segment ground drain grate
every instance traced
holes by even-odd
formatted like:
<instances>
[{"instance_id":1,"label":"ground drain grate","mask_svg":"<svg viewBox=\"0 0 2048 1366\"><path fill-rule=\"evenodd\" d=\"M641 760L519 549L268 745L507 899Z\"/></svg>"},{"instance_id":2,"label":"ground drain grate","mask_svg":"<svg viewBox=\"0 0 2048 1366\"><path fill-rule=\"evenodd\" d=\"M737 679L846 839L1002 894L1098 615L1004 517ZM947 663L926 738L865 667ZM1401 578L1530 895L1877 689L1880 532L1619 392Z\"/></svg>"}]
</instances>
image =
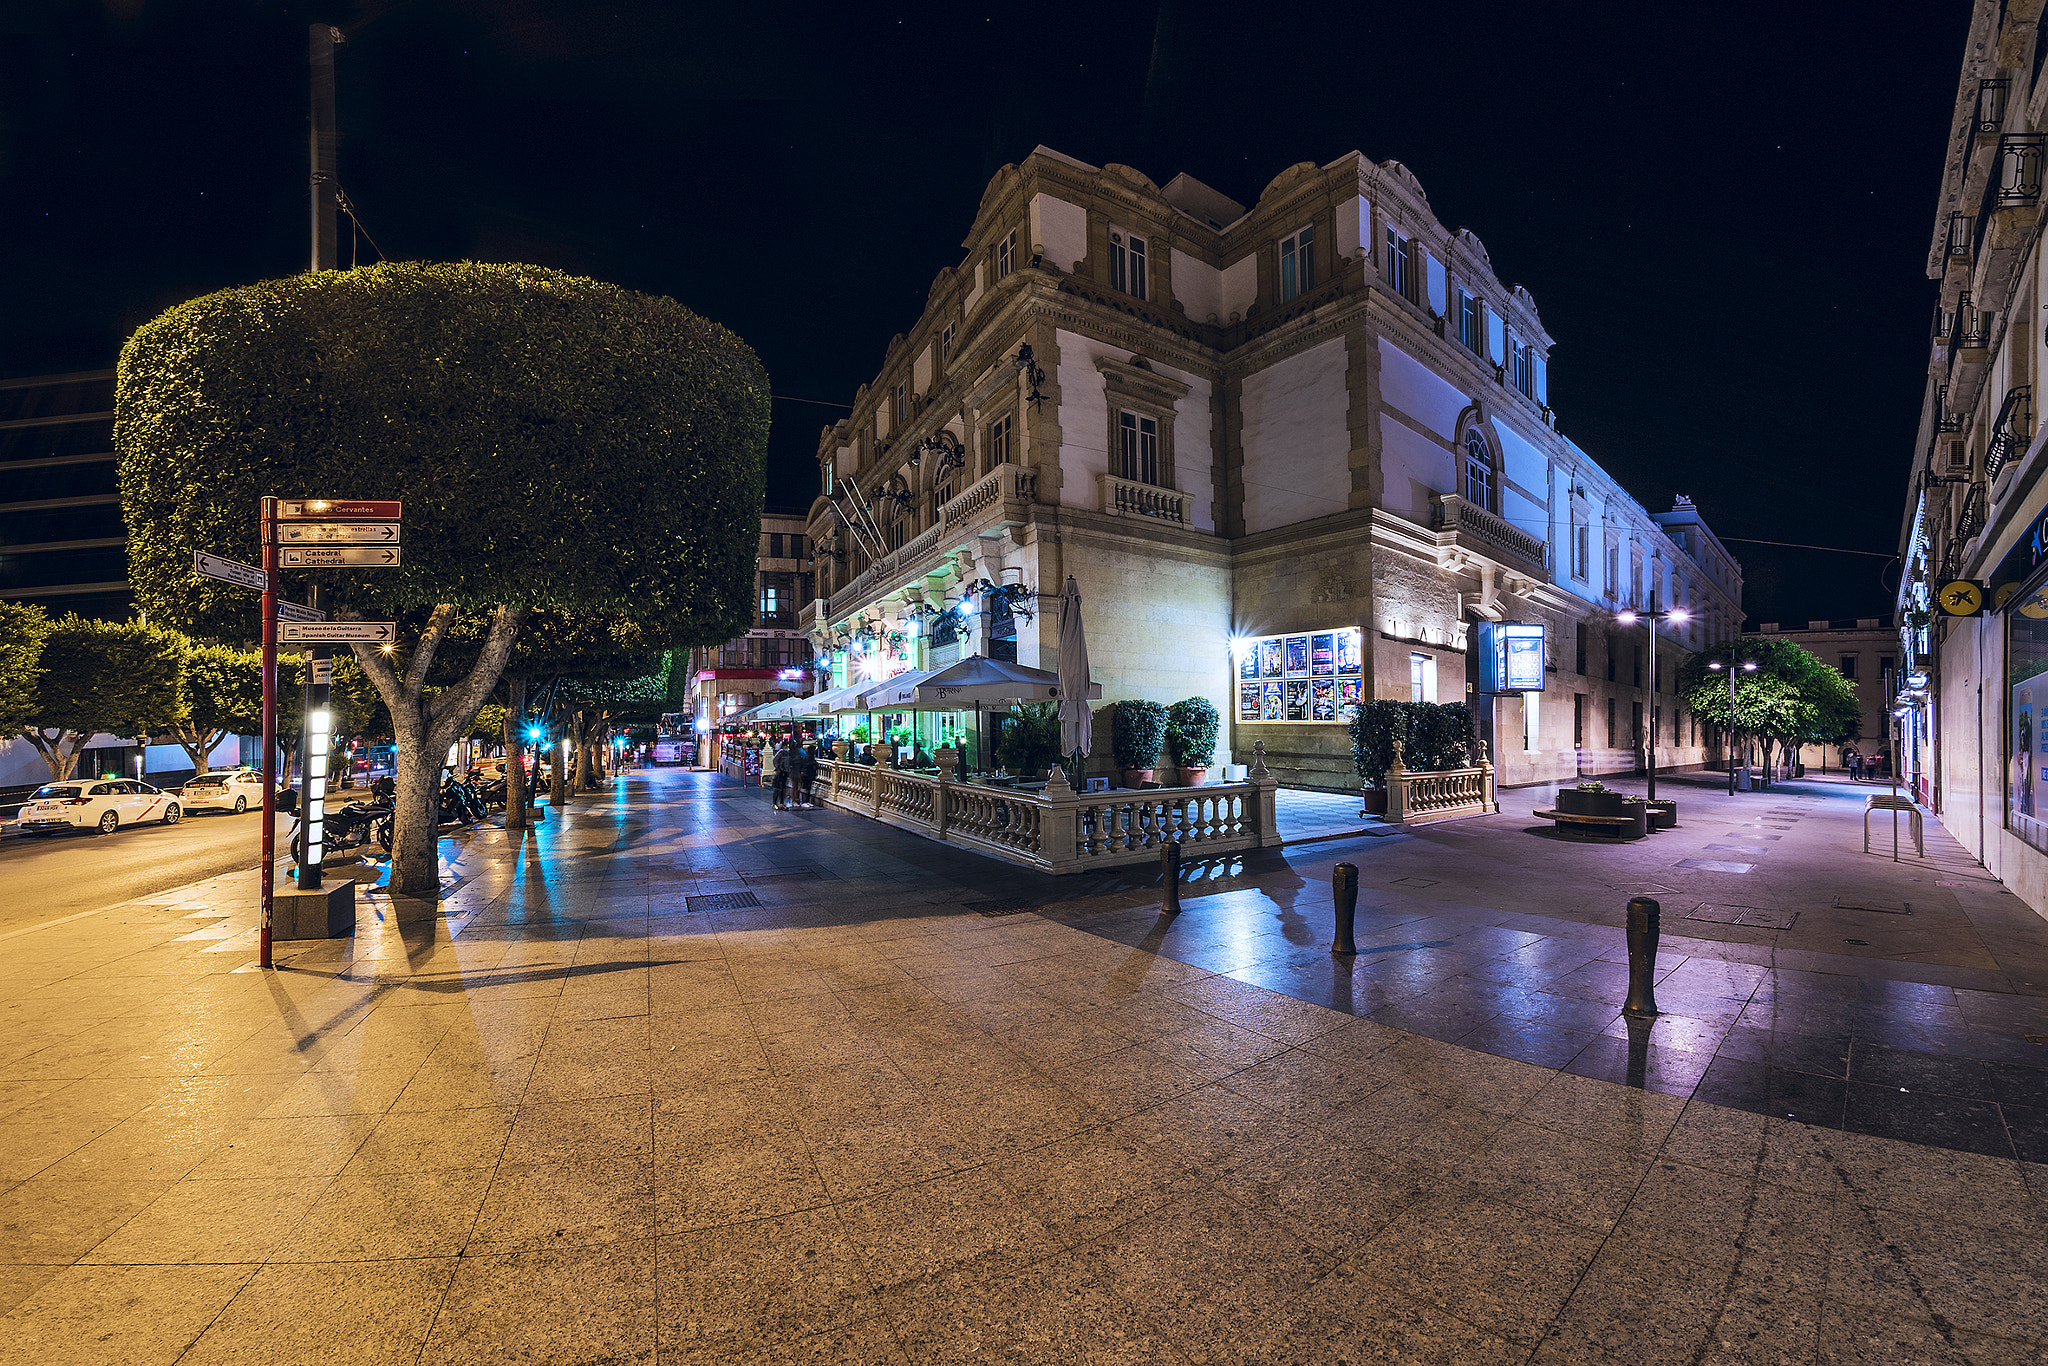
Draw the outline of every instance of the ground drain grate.
<instances>
[{"instance_id":1,"label":"ground drain grate","mask_svg":"<svg viewBox=\"0 0 2048 1366\"><path fill-rule=\"evenodd\" d=\"M971 910L985 918L1002 918L1041 909L1041 903L1029 898L1006 898L976 901L963 903L963 909Z\"/></svg>"},{"instance_id":2,"label":"ground drain grate","mask_svg":"<svg viewBox=\"0 0 2048 1366\"><path fill-rule=\"evenodd\" d=\"M1785 912L1753 907L1702 903L1681 917L1686 919L1747 927L1790 930L1798 919L1798 912Z\"/></svg>"},{"instance_id":3,"label":"ground drain grate","mask_svg":"<svg viewBox=\"0 0 2048 1366\"><path fill-rule=\"evenodd\" d=\"M1911 902L1851 902L1837 896L1833 902L1834 908L1897 915L1911 915L1912 911Z\"/></svg>"},{"instance_id":4,"label":"ground drain grate","mask_svg":"<svg viewBox=\"0 0 2048 1366\"><path fill-rule=\"evenodd\" d=\"M693 912L731 910L758 907L762 904L753 893L749 892L694 895L685 898L688 911Z\"/></svg>"}]
</instances>

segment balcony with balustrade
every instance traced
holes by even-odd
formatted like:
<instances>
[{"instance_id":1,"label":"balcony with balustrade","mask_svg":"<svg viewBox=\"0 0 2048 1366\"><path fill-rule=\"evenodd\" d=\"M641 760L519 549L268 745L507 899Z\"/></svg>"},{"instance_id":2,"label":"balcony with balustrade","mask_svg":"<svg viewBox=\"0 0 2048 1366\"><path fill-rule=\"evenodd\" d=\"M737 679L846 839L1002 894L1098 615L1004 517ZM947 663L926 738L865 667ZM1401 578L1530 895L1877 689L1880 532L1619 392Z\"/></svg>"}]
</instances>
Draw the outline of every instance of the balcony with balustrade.
<instances>
[{"instance_id":1,"label":"balcony with balustrade","mask_svg":"<svg viewBox=\"0 0 2048 1366\"><path fill-rule=\"evenodd\" d=\"M1441 545L1453 545L1495 561L1540 580L1548 576L1547 546L1543 539L1513 526L1500 516L1454 493L1436 496L1435 530Z\"/></svg>"}]
</instances>

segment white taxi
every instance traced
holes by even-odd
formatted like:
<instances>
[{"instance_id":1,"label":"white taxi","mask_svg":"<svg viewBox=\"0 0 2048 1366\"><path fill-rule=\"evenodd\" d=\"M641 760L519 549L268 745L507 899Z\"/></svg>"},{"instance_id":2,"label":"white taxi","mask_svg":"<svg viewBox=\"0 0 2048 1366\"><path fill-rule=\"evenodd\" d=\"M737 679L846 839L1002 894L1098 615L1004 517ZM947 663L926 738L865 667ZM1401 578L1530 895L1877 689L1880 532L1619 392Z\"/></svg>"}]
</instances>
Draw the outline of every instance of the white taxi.
<instances>
[{"instance_id":1,"label":"white taxi","mask_svg":"<svg viewBox=\"0 0 2048 1366\"><path fill-rule=\"evenodd\" d=\"M17 829L24 834L39 834L77 828L96 828L103 834L110 834L122 825L154 820L166 825L179 823L184 811L178 797L135 779L80 779L47 784L36 790L22 806Z\"/></svg>"},{"instance_id":2,"label":"white taxi","mask_svg":"<svg viewBox=\"0 0 2048 1366\"><path fill-rule=\"evenodd\" d=\"M214 770L187 780L181 791L184 806L190 812L211 811L237 814L262 808L262 774L252 769ZM289 811L295 808L296 792L291 786L279 784L276 805L278 810Z\"/></svg>"}]
</instances>

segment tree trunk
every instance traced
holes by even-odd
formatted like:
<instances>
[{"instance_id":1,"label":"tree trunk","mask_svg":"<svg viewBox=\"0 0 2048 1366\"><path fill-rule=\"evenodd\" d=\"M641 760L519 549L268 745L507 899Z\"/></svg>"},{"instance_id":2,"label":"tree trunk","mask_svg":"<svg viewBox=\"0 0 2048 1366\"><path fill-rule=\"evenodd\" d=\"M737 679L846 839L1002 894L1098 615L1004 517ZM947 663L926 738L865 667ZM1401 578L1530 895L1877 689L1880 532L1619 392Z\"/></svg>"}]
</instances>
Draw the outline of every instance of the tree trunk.
<instances>
[{"instance_id":1,"label":"tree trunk","mask_svg":"<svg viewBox=\"0 0 2048 1366\"><path fill-rule=\"evenodd\" d=\"M579 793L589 792L593 788L587 728L588 709L578 709L571 713L571 728L577 742L573 776L575 790Z\"/></svg>"},{"instance_id":2,"label":"tree trunk","mask_svg":"<svg viewBox=\"0 0 2048 1366\"><path fill-rule=\"evenodd\" d=\"M481 706L495 688L527 609L503 604L493 610L485 643L469 674L428 701L422 693L439 645L459 615L454 604L437 604L414 652L406 677L401 680L377 647L365 644L352 647L359 664L376 687L392 718L397 754L392 891L409 896L437 897L439 889L437 846L439 776L442 760L458 735L466 732Z\"/></svg>"},{"instance_id":3,"label":"tree trunk","mask_svg":"<svg viewBox=\"0 0 2048 1366\"><path fill-rule=\"evenodd\" d=\"M41 755L50 771L52 781L65 781L73 776L82 747L91 735L60 730L52 737L45 728L31 728L21 733Z\"/></svg>"},{"instance_id":4,"label":"tree trunk","mask_svg":"<svg viewBox=\"0 0 2048 1366\"><path fill-rule=\"evenodd\" d=\"M506 771L506 827L510 829L527 827L527 785L523 765L524 736L522 728L525 705L525 674L508 675L508 698L503 731L504 751L507 757Z\"/></svg>"},{"instance_id":5,"label":"tree trunk","mask_svg":"<svg viewBox=\"0 0 2048 1366\"><path fill-rule=\"evenodd\" d=\"M195 777L209 772L210 754L229 733L224 729L207 732L197 731L183 723L173 726L172 733L182 749L193 759Z\"/></svg>"}]
</instances>

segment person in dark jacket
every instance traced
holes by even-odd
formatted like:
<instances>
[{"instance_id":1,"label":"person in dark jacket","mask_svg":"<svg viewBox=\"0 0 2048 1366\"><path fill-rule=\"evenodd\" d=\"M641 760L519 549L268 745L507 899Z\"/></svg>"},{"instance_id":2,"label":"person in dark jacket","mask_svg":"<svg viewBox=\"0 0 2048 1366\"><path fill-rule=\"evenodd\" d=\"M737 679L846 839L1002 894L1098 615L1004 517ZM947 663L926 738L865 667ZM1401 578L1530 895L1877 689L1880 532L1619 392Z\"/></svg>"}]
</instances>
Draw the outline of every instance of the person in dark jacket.
<instances>
[{"instance_id":1,"label":"person in dark jacket","mask_svg":"<svg viewBox=\"0 0 2048 1366\"><path fill-rule=\"evenodd\" d=\"M793 786L796 803L800 808L809 809L815 807L814 788L818 771L818 759L811 749L807 747L798 751L793 760Z\"/></svg>"}]
</instances>

